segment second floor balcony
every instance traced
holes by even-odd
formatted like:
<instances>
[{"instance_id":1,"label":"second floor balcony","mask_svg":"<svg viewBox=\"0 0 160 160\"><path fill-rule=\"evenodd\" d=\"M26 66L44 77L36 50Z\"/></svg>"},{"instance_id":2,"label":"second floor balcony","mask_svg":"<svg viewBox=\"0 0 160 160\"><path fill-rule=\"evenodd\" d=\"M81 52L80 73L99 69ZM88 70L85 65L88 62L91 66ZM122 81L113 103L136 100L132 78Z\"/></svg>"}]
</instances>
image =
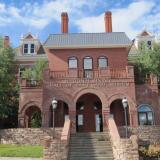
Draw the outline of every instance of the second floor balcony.
<instances>
[{"instance_id":1,"label":"second floor balcony","mask_svg":"<svg viewBox=\"0 0 160 160\"><path fill-rule=\"evenodd\" d=\"M71 69L63 71L49 71L49 77L52 79L56 79L54 80L61 79L78 79L76 78L85 79L93 79L102 78L115 79L119 79L134 78L134 71L133 66L126 66L126 68L110 68L108 67L104 69L86 70L75 69Z\"/></svg>"}]
</instances>

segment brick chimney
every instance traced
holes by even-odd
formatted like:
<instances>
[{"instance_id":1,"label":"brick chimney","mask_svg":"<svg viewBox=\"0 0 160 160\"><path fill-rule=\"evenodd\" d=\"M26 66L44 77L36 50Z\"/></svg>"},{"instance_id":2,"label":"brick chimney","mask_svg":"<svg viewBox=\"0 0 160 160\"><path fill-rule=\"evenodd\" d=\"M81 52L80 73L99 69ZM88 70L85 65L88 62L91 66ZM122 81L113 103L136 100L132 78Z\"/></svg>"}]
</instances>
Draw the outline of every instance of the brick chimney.
<instances>
[{"instance_id":1,"label":"brick chimney","mask_svg":"<svg viewBox=\"0 0 160 160\"><path fill-rule=\"evenodd\" d=\"M3 43L4 47L8 47L10 44L10 40L9 36L5 36L3 40Z\"/></svg>"},{"instance_id":2,"label":"brick chimney","mask_svg":"<svg viewBox=\"0 0 160 160\"><path fill-rule=\"evenodd\" d=\"M108 32L112 32L112 13L110 11L106 11L105 14L105 18L104 16L105 22L105 31Z\"/></svg>"},{"instance_id":3,"label":"brick chimney","mask_svg":"<svg viewBox=\"0 0 160 160\"><path fill-rule=\"evenodd\" d=\"M68 33L68 21L69 23L68 13L66 12L62 12L61 15L61 32L64 33Z\"/></svg>"}]
</instances>

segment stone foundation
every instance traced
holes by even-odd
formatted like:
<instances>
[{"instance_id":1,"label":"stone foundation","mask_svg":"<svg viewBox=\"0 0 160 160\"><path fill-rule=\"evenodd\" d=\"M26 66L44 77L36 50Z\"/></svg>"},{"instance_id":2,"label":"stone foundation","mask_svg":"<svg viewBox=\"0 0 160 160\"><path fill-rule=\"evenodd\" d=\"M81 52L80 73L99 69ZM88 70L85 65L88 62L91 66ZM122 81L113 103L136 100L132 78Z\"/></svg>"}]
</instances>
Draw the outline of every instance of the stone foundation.
<instances>
[{"instance_id":1,"label":"stone foundation","mask_svg":"<svg viewBox=\"0 0 160 160\"><path fill-rule=\"evenodd\" d=\"M32 145L44 145L44 140L47 138L52 138L53 140L53 129L51 128L20 128L16 129L8 129L0 130L0 143L5 144L15 144ZM54 138L56 139L60 139L61 134L62 130L61 128L56 128Z\"/></svg>"},{"instance_id":2,"label":"stone foundation","mask_svg":"<svg viewBox=\"0 0 160 160\"><path fill-rule=\"evenodd\" d=\"M160 126L156 125L158 126L140 126L136 128L133 128L129 127L128 129L129 135L134 134L138 136L138 141L139 145L155 144L160 144ZM125 128L123 127L119 127L119 132L122 138L123 137L125 136Z\"/></svg>"}]
</instances>

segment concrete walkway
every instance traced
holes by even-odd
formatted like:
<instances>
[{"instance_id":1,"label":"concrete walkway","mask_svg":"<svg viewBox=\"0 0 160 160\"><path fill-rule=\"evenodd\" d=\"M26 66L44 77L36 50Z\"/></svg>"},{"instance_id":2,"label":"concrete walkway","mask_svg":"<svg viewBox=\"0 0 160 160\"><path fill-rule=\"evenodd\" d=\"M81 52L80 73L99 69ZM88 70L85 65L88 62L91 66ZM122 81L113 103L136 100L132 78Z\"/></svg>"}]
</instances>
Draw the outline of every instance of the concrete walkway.
<instances>
[{"instance_id":1,"label":"concrete walkway","mask_svg":"<svg viewBox=\"0 0 160 160\"><path fill-rule=\"evenodd\" d=\"M42 160L42 158L27 158L21 157L23 158L17 157L0 157L0 160Z\"/></svg>"}]
</instances>

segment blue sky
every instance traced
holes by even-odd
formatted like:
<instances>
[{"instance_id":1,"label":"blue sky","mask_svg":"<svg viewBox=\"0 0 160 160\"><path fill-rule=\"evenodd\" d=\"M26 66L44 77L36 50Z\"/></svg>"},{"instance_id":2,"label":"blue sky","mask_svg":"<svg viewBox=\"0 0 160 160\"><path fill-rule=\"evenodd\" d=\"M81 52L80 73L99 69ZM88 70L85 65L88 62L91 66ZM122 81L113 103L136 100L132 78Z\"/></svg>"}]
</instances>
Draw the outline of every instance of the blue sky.
<instances>
[{"instance_id":1,"label":"blue sky","mask_svg":"<svg viewBox=\"0 0 160 160\"><path fill-rule=\"evenodd\" d=\"M21 35L31 32L39 37L42 43L44 42L50 33L60 33L60 15L62 11L67 11L69 15L69 32L104 32L104 11L108 10L112 11L113 17L113 31L117 32L122 31L126 32L128 36L132 39L140 32L145 28L154 33L159 33L160 29L160 6L158 0L0 0L0 33L2 36L9 35L12 43L14 47L18 46Z\"/></svg>"}]
</instances>

